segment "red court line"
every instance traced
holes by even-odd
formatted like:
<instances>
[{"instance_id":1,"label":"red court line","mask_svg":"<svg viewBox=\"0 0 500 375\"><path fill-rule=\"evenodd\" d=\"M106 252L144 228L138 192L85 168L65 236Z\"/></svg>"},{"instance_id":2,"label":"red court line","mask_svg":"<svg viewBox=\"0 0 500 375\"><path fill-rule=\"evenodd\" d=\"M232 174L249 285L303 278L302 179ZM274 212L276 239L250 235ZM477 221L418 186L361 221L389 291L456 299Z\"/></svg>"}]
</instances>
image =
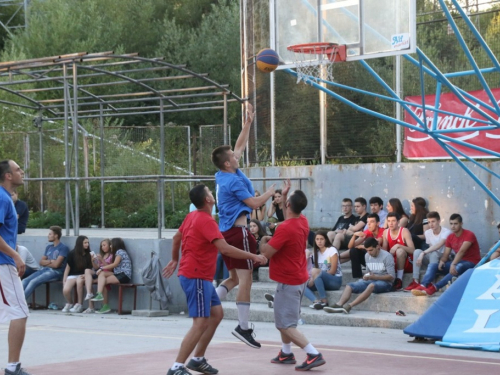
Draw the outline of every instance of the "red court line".
<instances>
[{"instance_id":1,"label":"red court line","mask_svg":"<svg viewBox=\"0 0 500 375\"><path fill-rule=\"evenodd\" d=\"M319 348L327 362L325 365L312 370L314 373L323 374L341 373L351 375L366 375L387 374L416 375L426 374L438 375L442 374L465 375L485 373L497 373L500 369L500 360L484 359L465 356L467 352L462 350L464 356L452 356L415 354L410 352L399 352L369 350L345 348L338 346L323 346ZM177 353L178 349L107 357L98 359L91 359L37 366L26 369L36 375L65 375L69 372L73 375L104 374L116 375L159 374L165 374L174 361ZM263 347L259 350L250 348L243 344L236 342L232 343L215 344L209 347L206 357L211 365L219 370L219 374L255 375L253 374L280 375L295 373L293 365L278 365L270 363L270 359L277 355L281 344L273 342L262 343ZM299 363L305 360L305 353L301 350L294 347L294 353Z\"/></svg>"}]
</instances>

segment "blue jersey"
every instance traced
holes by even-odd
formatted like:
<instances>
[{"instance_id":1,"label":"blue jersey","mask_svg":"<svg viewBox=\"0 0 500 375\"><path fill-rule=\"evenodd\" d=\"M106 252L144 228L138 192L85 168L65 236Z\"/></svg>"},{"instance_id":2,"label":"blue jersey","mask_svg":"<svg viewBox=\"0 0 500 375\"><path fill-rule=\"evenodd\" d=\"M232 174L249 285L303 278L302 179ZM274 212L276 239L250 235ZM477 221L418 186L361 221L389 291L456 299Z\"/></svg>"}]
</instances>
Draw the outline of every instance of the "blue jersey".
<instances>
[{"instance_id":1,"label":"blue jersey","mask_svg":"<svg viewBox=\"0 0 500 375\"><path fill-rule=\"evenodd\" d=\"M11 248L15 250L17 241L17 230L18 226L17 213L10 193L2 186L0 188L0 236ZM15 263L13 259L2 252L0 252L0 264L10 264L15 266Z\"/></svg>"},{"instance_id":2,"label":"blue jersey","mask_svg":"<svg viewBox=\"0 0 500 375\"><path fill-rule=\"evenodd\" d=\"M221 232L229 230L234 224L237 219L243 213L248 214L253 210L242 201L254 196L255 192L250 180L246 177L244 173L237 169L235 173L219 171L215 174L216 184L216 197L219 214L219 227Z\"/></svg>"}]
</instances>

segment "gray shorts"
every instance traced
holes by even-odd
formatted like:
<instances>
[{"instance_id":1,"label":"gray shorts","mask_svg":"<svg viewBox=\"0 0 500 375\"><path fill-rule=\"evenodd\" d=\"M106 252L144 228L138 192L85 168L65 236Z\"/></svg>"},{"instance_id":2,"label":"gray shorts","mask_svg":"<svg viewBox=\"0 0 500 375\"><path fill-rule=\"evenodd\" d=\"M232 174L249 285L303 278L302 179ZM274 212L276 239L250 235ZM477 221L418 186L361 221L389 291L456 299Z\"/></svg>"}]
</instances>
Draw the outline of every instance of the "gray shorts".
<instances>
[{"instance_id":1,"label":"gray shorts","mask_svg":"<svg viewBox=\"0 0 500 375\"><path fill-rule=\"evenodd\" d=\"M302 296L303 296L306 285L306 283L298 285L291 285L278 283L274 298L274 308L275 324L276 328L281 329L293 328L297 327L300 317Z\"/></svg>"}]
</instances>

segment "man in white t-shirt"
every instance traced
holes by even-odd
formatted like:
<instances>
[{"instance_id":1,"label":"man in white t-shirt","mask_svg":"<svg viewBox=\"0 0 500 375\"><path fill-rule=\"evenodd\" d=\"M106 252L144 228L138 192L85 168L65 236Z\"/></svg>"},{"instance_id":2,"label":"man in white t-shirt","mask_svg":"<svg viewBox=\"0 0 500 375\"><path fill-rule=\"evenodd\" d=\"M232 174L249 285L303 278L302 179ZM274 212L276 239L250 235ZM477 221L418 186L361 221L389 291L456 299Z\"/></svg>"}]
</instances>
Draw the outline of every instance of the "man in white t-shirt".
<instances>
[{"instance_id":1,"label":"man in white t-shirt","mask_svg":"<svg viewBox=\"0 0 500 375\"><path fill-rule=\"evenodd\" d=\"M426 242L429 246L427 250L416 249L414 253L413 274L413 280L408 287L404 289L405 292L409 292L420 287L419 281L420 277L420 269L423 264L427 264L438 263L443 253L447 237L453 232L447 228L441 227L440 222L441 221L439 213L435 211L432 211L427 214L428 223L430 228L424 232Z\"/></svg>"},{"instance_id":2,"label":"man in white t-shirt","mask_svg":"<svg viewBox=\"0 0 500 375\"><path fill-rule=\"evenodd\" d=\"M23 279L29 276L40 269L39 263L38 263L30 252L26 247L18 245L16 245L16 250L19 254L26 266L26 270L22 278Z\"/></svg>"}]
</instances>

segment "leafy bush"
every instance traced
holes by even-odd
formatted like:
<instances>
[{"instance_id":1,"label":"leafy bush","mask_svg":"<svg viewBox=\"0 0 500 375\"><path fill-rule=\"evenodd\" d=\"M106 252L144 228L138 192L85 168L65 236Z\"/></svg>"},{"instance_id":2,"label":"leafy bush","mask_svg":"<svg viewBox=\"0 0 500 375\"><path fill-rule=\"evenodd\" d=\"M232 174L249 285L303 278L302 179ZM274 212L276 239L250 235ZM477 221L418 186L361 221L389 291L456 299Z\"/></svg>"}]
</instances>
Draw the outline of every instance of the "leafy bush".
<instances>
[{"instance_id":1,"label":"leafy bush","mask_svg":"<svg viewBox=\"0 0 500 375\"><path fill-rule=\"evenodd\" d=\"M44 212L30 212L30 214L27 226L29 228L48 228L55 225L65 227L65 216L59 212L54 212L46 211Z\"/></svg>"}]
</instances>

